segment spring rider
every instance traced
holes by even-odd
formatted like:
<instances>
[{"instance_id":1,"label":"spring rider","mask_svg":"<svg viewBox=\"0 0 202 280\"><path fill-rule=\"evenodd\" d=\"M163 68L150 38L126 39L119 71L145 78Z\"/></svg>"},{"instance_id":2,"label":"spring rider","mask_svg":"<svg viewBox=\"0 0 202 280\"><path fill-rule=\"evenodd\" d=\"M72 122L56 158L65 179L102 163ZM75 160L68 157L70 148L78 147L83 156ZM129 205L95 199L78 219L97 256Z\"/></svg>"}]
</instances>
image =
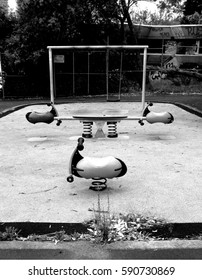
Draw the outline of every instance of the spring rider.
<instances>
[{"instance_id":1,"label":"spring rider","mask_svg":"<svg viewBox=\"0 0 202 280\"><path fill-rule=\"evenodd\" d=\"M77 177L88 179L92 179L93 181L89 189L96 191L101 191L107 188L107 179L110 179L123 176L126 174L127 170L125 163L121 160L112 156L103 157L99 158L91 157L83 157L80 153L84 148L84 139L81 137L79 137L77 146L73 152L69 164L69 175L66 180L70 183L74 181L73 175Z\"/></svg>"},{"instance_id":2,"label":"spring rider","mask_svg":"<svg viewBox=\"0 0 202 280\"><path fill-rule=\"evenodd\" d=\"M53 122L55 117L59 116L58 112L53 103L50 103L46 105L49 106L51 106L51 110L46 112L39 112L33 111L35 112L29 112L26 114L26 118L30 123L35 124L40 122L49 124ZM62 120L58 120L56 124L58 126L60 125L61 121Z\"/></svg>"},{"instance_id":3,"label":"spring rider","mask_svg":"<svg viewBox=\"0 0 202 280\"><path fill-rule=\"evenodd\" d=\"M163 112L159 113L150 111L149 108L149 107L154 105L152 104L154 103L148 102L148 104L145 108L143 112L143 119L144 117L146 121L151 124L156 123L160 123L169 124L173 122L174 120L174 118L172 114L168 112ZM144 125L143 120L139 120L139 124L142 125Z\"/></svg>"}]
</instances>

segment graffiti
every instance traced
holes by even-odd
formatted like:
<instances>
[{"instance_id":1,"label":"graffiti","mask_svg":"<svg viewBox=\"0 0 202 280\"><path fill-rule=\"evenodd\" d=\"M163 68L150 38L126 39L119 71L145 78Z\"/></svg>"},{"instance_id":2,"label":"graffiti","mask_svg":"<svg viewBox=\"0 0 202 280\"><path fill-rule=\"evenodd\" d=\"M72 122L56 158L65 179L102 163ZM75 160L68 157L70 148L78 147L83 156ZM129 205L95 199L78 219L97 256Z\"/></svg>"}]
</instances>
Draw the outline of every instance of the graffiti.
<instances>
[{"instance_id":1,"label":"graffiti","mask_svg":"<svg viewBox=\"0 0 202 280\"><path fill-rule=\"evenodd\" d=\"M184 33L182 27L171 27L172 32L175 38L183 38L184 37Z\"/></svg>"},{"instance_id":2,"label":"graffiti","mask_svg":"<svg viewBox=\"0 0 202 280\"><path fill-rule=\"evenodd\" d=\"M162 38L169 37L170 37L170 33L168 32L161 32L158 34L160 34Z\"/></svg>"},{"instance_id":3,"label":"graffiti","mask_svg":"<svg viewBox=\"0 0 202 280\"><path fill-rule=\"evenodd\" d=\"M152 74L150 71L149 78L153 81L160 81L161 79L165 79L167 75L163 73L159 72L161 71L156 71Z\"/></svg>"},{"instance_id":4,"label":"graffiti","mask_svg":"<svg viewBox=\"0 0 202 280\"><path fill-rule=\"evenodd\" d=\"M185 28L186 28L188 35L188 36L195 37L201 37L202 35L202 26L189 26L191 27L186 26Z\"/></svg>"},{"instance_id":5,"label":"graffiti","mask_svg":"<svg viewBox=\"0 0 202 280\"><path fill-rule=\"evenodd\" d=\"M166 79L167 78L167 74L165 73L160 72L162 71L156 71L152 73L151 71L149 74L149 78L151 82L159 82L163 79ZM171 60L164 64L164 68L167 69L172 69L178 67L178 62L176 58L175 57L171 59Z\"/></svg>"},{"instance_id":6,"label":"graffiti","mask_svg":"<svg viewBox=\"0 0 202 280\"><path fill-rule=\"evenodd\" d=\"M156 37L166 38L170 38L170 30L168 28L160 27L152 27L151 30L151 32L149 36L152 36L158 38Z\"/></svg>"},{"instance_id":7,"label":"graffiti","mask_svg":"<svg viewBox=\"0 0 202 280\"><path fill-rule=\"evenodd\" d=\"M168 62L165 66L166 69L170 69L175 67L173 62Z\"/></svg>"},{"instance_id":8,"label":"graffiti","mask_svg":"<svg viewBox=\"0 0 202 280\"><path fill-rule=\"evenodd\" d=\"M155 32L162 32L163 31L163 27L152 27L152 29L151 30Z\"/></svg>"}]
</instances>

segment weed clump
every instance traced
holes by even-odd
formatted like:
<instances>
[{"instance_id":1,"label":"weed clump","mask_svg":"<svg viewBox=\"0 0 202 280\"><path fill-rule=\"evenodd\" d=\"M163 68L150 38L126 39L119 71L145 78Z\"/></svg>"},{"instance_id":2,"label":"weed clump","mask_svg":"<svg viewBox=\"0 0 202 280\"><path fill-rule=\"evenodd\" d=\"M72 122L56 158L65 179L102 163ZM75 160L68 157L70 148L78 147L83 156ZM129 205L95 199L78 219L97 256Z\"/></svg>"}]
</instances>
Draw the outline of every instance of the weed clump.
<instances>
[{"instance_id":1,"label":"weed clump","mask_svg":"<svg viewBox=\"0 0 202 280\"><path fill-rule=\"evenodd\" d=\"M6 231L0 232L0 241L9 241L16 240L20 237L19 236L20 231L17 229L13 227L6 227L5 230Z\"/></svg>"},{"instance_id":2,"label":"weed clump","mask_svg":"<svg viewBox=\"0 0 202 280\"><path fill-rule=\"evenodd\" d=\"M154 239L152 235L152 228L155 232L155 228L164 224L165 224L165 220L154 218L149 217L145 217L139 214L130 214L124 215L122 214L110 216L110 213L102 212L98 219L96 218L89 223L89 228L88 230L90 234L90 239L96 242L109 243L119 241L146 241Z\"/></svg>"}]
</instances>

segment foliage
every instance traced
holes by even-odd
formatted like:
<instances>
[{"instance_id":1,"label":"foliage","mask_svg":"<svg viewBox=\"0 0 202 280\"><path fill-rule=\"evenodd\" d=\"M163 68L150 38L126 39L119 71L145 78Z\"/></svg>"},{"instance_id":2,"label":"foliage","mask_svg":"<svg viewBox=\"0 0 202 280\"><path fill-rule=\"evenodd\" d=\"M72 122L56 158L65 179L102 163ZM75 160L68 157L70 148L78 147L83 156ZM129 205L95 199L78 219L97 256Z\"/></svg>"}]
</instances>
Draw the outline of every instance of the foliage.
<instances>
[{"instance_id":1,"label":"foliage","mask_svg":"<svg viewBox=\"0 0 202 280\"><path fill-rule=\"evenodd\" d=\"M6 38L10 36L13 30L16 20L14 15L13 14L9 14L9 15L2 9L0 7L0 51L3 52L3 48L5 44L4 43Z\"/></svg>"},{"instance_id":2,"label":"foliage","mask_svg":"<svg viewBox=\"0 0 202 280\"><path fill-rule=\"evenodd\" d=\"M156 25L170 25L179 24L179 17L173 17L173 15L168 13L161 14L163 13L153 13L148 10L143 10L137 13L133 13L132 18L133 23L136 24Z\"/></svg>"},{"instance_id":3,"label":"foliage","mask_svg":"<svg viewBox=\"0 0 202 280\"><path fill-rule=\"evenodd\" d=\"M165 14L168 18L172 19L174 13L176 15L176 19L181 21L179 22L182 24L201 24L202 22L202 14L201 16L202 10L202 5L201 0L174 0L160 0L157 6L160 10L160 14Z\"/></svg>"},{"instance_id":4,"label":"foliage","mask_svg":"<svg viewBox=\"0 0 202 280\"><path fill-rule=\"evenodd\" d=\"M29 0L18 1L18 21L14 32L7 42L8 51L5 53L9 56L9 60L14 66L18 73L27 73L32 72L36 65L41 64L45 61L40 59L47 53L47 45L53 45L68 44L69 41L76 41L78 34L75 25L75 9L70 5L70 1L42 0L31 1Z\"/></svg>"},{"instance_id":5,"label":"foliage","mask_svg":"<svg viewBox=\"0 0 202 280\"><path fill-rule=\"evenodd\" d=\"M175 0L169 0L163 1L161 0L156 3L158 10L158 12L154 13L150 11L147 9L141 11L135 12L134 10L132 17L132 19L133 23L138 24L146 24L159 25L178 24L180 23L181 15L182 17L183 0L173 1ZM157 1L152 1L155 2Z\"/></svg>"},{"instance_id":6,"label":"foliage","mask_svg":"<svg viewBox=\"0 0 202 280\"><path fill-rule=\"evenodd\" d=\"M130 16L129 10L136 0L99 0L89 0L85 1L79 0L37 0L33 1L29 0L18 0L17 21L11 36L6 41L6 47L4 59L7 62L3 69L9 74L17 74L32 77L32 91L37 93L39 91L46 92L49 87L48 55L47 46L54 45L98 45L132 43L137 43L137 39L134 34L132 22ZM129 32L125 30L125 21L127 21L129 28Z\"/></svg>"},{"instance_id":7,"label":"foliage","mask_svg":"<svg viewBox=\"0 0 202 280\"><path fill-rule=\"evenodd\" d=\"M202 24L202 5L201 0L186 0L184 4L183 15L184 13L184 15L181 21L181 24Z\"/></svg>"},{"instance_id":8,"label":"foliage","mask_svg":"<svg viewBox=\"0 0 202 280\"><path fill-rule=\"evenodd\" d=\"M196 12L199 14L201 14L202 10L202 4L201 0L186 0L184 4L184 14L185 16L192 15Z\"/></svg>"},{"instance_id":9,"label":"foliage","mask_svg":"<svg viewBox=\"0 0 202 280\"><path fill-rule=\"evenodd\" d=\"M162 12L166 11L170 13L173 13L178 14L182 13L183 10L184 0L160 0L158 4L157 3L157 7L161 10L159 11Z\"/></svg>"},{"instance_id":10,"label":"foliage","mask_svg":"<svg viewBox=\"0 0 202 280\"><path fill-rule=\"evenodd\" d=\"M197 12L193 13L195 14L188 15L183 17L181 21L182 24L202 24L202 14L200 14Z\"/></svg>"},{"instance_id":11,"label":"foliage","mask_svg":"<svg viewBox=\"0 0 202 280\"><path fill-rule=\"evenodd\" d=\"M160 18L164 18L166 21L171 22L174 20L178 22L178 24L182 16L183 10L183 4L184 0L160 0L157 6L159 8L160 14Z\"/></svg>"},{"instance_id":12,"label":"foliage","mask_svg":"<svg viewBox=\"0 0 202 280\"><path fill-rule=\"evenodd\" d=\"M34 1L28 0L19 0L17 9L18 20L12 35L7 41L7 48L6 55L13 72L32 74L41 69L41 73L45 70L43 65L47 65L47 45L54 45L94 44L107 44L107 34L113 34L110 39L116 43L119 39L118 33L119 29L118 23L121 18L122 11L116 0L89 0L85 1L79 0L38 0Z\"/></svg>"},{"instance_id":13,"label":"foliage","mask_svg":"<svg viewBox=\"0 0 202 280\"><path fill-rule=\"evenodd\" d=\"M20 231L19 232L16 228L9 226L11 227L6 227L4 232L1 232L0 230L0 241L10 241L18 239Z\"/></svg>"}]
</instances>

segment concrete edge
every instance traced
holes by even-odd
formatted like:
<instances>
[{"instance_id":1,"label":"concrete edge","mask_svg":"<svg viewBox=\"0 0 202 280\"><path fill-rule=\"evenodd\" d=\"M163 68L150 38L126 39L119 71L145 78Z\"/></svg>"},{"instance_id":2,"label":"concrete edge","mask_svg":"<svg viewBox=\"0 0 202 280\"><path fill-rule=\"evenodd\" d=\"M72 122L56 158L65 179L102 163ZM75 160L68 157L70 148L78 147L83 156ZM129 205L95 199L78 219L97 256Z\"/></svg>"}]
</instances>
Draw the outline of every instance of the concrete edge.
<instances>
[{"instance_id":1,"label":"concrete edge","mask_svg":"<svg viewBox=\"0 0 202 280\"><path fill-rule=\"evenodd\" d=\"M202 118L202 111L198 110L198 109L188 105L183 104L178 102L162 101L155 101L151 103L162 103L174 105L181 108L188 112L196 115ZM24 108L27 107L37 105L45 105L49 103L47 102L35 102L37 103L25 104L19 105L12 107L8 109L6 109L1 112L0 113L0 118L4 117L7 115ZM65 102L63 101L57 103L58 105L65 104L69 101ZM76 103L80 101L78 100L76 101L71 101L68 103ZM82 101L89 102L89 100L85 100L79 100ZM126 101L121 101L124 102L128 102ZM133 102L137 102L139 101L135 101ZM95 101L90 101L93 102Z\"/></svg>"},{"instance_id":2,"label":"concrete edge","mask_svg":"<svg viewBox=\"0 0 202 280\"><path fill-rule=\"evenodd\" d=\"M202 240L184 240L175 239L171 240L166 240L160 241L162 240L150 241L152 240L144 241L118 241L110 243L104 244L86 240L66 241L60 241L55 243L50 241L20 241L16 240L10 241L0 241L0 250L9 249L38 249L45 249L69 249L72 247L81 247L81 244L90 248L101 248L105 250L115 250L120 249L124 250L139 249L143 250L150 249L172 249L177 248L198 249L202 249Z\"/></svg>"},{"instance_id":3,"label":"concrete edge","mask_svg":"<svg viewBox=\"0 0 202 280\"><path fill-rule=\"evenodd\" d=\"M98 244L87 241L77 241L53 243L49 242L30 242L26 241L22 242L16 241L6 241L0 243L0 259L23 259L21 260L30 259L67 259L76 260L80 259L85 260L91 260L106 259L110 260L127 259L159 259L157 260L166 259L202 259L202 240L187 241L177 240L173 240L171 241L124 241L108 244Z\"/></svg>"},{"instance_id":4,"label":"concrete edge","mask_svg":"<svg viewBox=\"0 0 202 280\"><path fill-rule=\"evenodd\" d=\"M31 104L25 104L19 105L6 109L1 112L0 113L0 118L5 117L5 116L10 114L14 112L29 106L39 105L43 105L48 103L33 103Z\"/></svg>"},{"instance_id":5,"label":"concrete edge","mask_svg":"<svg viewBox=\"0 0 202 280\"><path fill-rule=\"evenodd\" d=\"M183 103L181 103L175 102L170 104L173 104L189 112L190 113L194 114L202 118L202 111L198 110L197 108L191 107L192 106L181 104Z\"/></svg>"}]
</instances>

